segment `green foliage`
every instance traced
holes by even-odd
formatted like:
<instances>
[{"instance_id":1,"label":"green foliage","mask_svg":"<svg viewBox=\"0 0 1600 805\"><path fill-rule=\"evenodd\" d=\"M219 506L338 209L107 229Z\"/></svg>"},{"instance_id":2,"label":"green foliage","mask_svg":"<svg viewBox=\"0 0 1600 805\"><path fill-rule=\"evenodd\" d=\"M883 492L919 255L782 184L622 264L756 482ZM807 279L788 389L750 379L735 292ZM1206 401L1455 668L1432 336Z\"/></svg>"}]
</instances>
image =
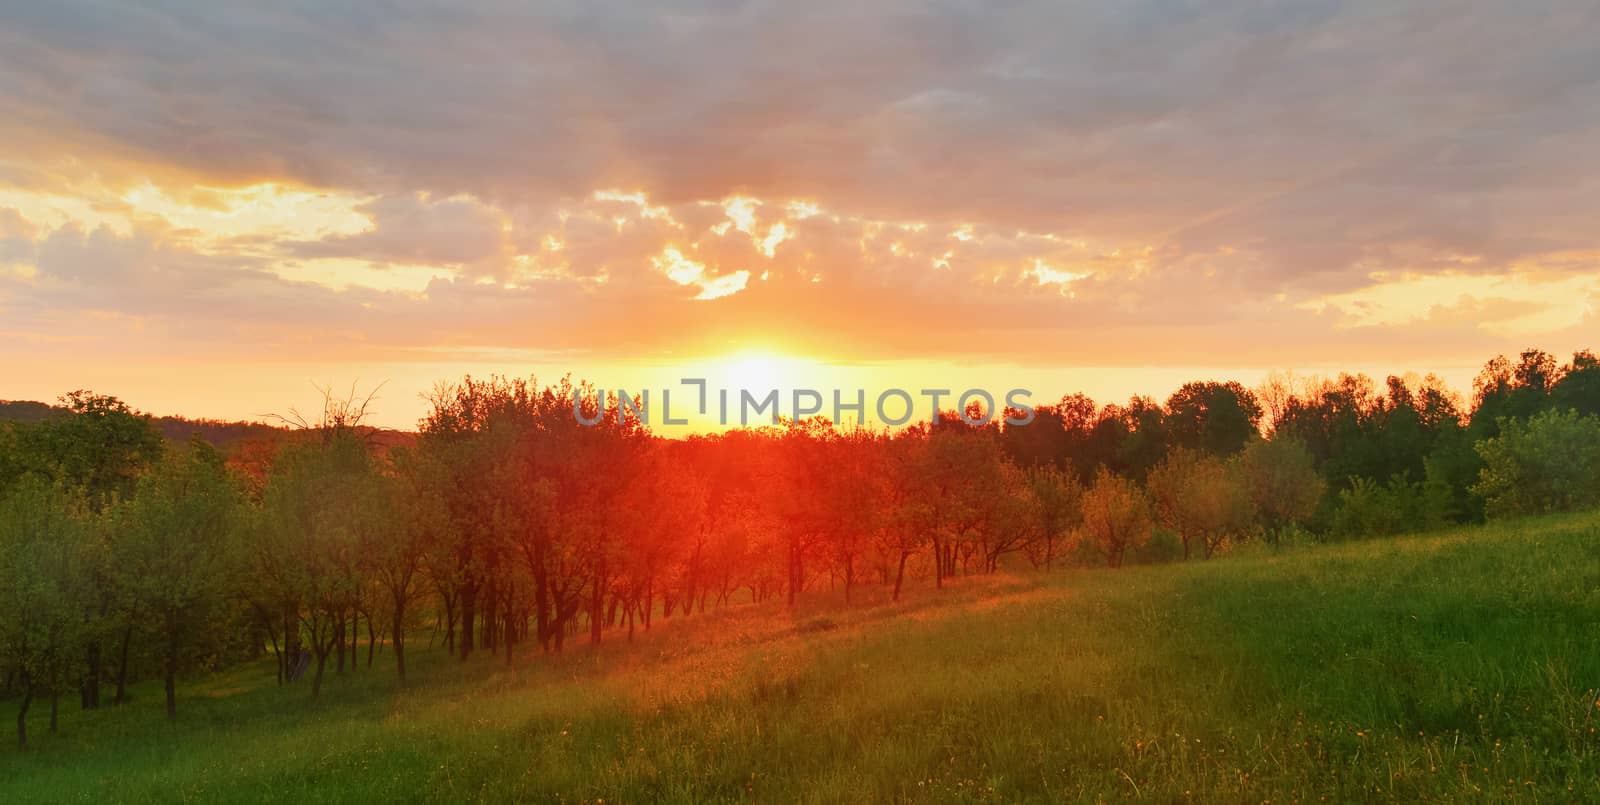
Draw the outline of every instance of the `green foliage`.
<instances>
[{"instance_id":1,"label":"green foliage","mask_svg":"<svg viewBox=\"0 0 1600 805\"><path fill-rule=\"evenodd\" d=\"M1058 557L1072 553L1081 534L1083 519L1083 500L1086 490L1076 477L1052 466L1030 468L1026 473L1028 490L1033 502L1033 523L1035 539L1029 540L1027 550L1034 567L1050 567Z\"/></svg>"},{"instance_id":2,"label":"green foliage","mask_svg":"<svg viewBox=\"0 0 1600 805\"><path fill-rule=\"evenodd\" d=\"M1215 457L1184 448L1171 452L1149 475L1147 487L1154 502L1157 521L1177 535L1184 558L1189 557L1196 542L1208 558L1228 539L1240 540L1255 528L1256 506L1237 464L1230 465Z\"/></svg>"},{"instance_id":3,"label":"green foliage","mask_svg":"<svg viewBox=\"0 0 1600 805\"><path fill-rule=\"evenodd\" d=\"M1567 366L1561 378L1551 390L1550 399L1551 406L1557 410L1575 410L1584 415L1600 416L1600 361L1592 352L1584 351L1575 354L1571 363Z\"/></svg>"},{"instance_id":4,"label":"green foliage","mask_svg":"<svg viewBox=\"0 0 1600 805\"><path fill-rule=\"evenodd\" d=\"M92 523L80 497L36 478L25 480L0 500L0 670L19 679L22 697L18 719L18 742L26 743L24 717L36 692L57 695L71 688L86 636L83 611L93 594L92 566L95 543Z\"/></svg>"},{"instance_id":5,"label":"green foliage","mask_svg":"<svg viewBox=\"0 0 1600 805\"><path fill-rule=\"evenodd\" d=\"M107 574L116 591L122 613L130 625L149 636L161 659L163 675L170 680L182 669L217 658L232 636L233 605L247 568L243 543L244 499L241 485L229 474L215 450L203 442L192 442L186 449L170 455L140 481L137 493L112 512L114 538L110 542ZM168 713L173 715L176 705L169 686Z\"/></svg>"},{"instance_id":6,"label":"green foliage","mask_svg":"<svg viewBox=\"0 0 1600 805\"><path fill-rule=\"evenodd\" d=\"M1600 801L1600 749L1593 698L1600 668L1590 629L1600 616L1595 514L1485 526L1429 536L1266 552L1213 563L1060 573L913 594L895 608L819 608L790 619L775 606L747 607L566 657L502 663L452 661L439 648L417 651L416 685L402 692L378 674L335 679L319 707L286 706L291 694L273 684L270 664L254 664L185 683L186 717L167 725L134 708L64 715L63 732L26 752L0 751L0 801L392 802L450 800L502 802L1115 802ZM825 618L836 628L799 628Z\"/></svg>"},{"instance_id":7,"label":"green foliage","mask_svg":"<svg viewBox=\"0 0 1600 805\"><path fill-rule=\"evenodd\" d=\"M81 491L90 505L99 509L118 496L130 495L140 474L160 458L165 443L147 415L139 414L116 398L77 390L63 398L65 410L32 425L15 424L14 462L22 474L33 474Z\"/></svg>"},{"instance_id":8,"label":"green foliage","mask_svg":"<svg viewBox=\"0 0 1600 805\"><path fill-rule=\"evenodd\" d=\"M1121 477L1103 468L1083 498L1083 517L1085 533L1096 545L1109 567L1120 567L1130 549L1135 550L1142 548L1151 536L1154 523L1151 503L1145 491L1132 481Z\"/></svg>"},{"instance_id":9,"label":"green foliage","mask_svg":"<svg viewBox=\"0 0 1600 805\"><path fill-rule=\"evenodd\" d=\"M1477 443L1476 448L1485 465L1473 490L1485 500L1487 512L1490 517L1568 511L1600 503L1600 418L1579 415L1575 410L1560 411L1550 410L1525 419L1502 420L1499 424L1500 435Z\"/></svg>"},{"instance_id":10,"label":"green foliage","mask_svg":"<svg viewBox=\"0 0 1600 805\"><path fill-rule=\"evenodd\" d=\"M312 688L313 696L319 694L327 657L343 636L339 629L362 593L363 547L386 530L394 504L376 494L380 483L365 444L351 431L329 431L324 440L288 446L280 456L265 488L259 525L256 569L272 592L271 600L297 602L297 617L317 660Z\"/></svg>"},{"instance_id":11,"label":"green foliage","mask_svg":"<svg viewBox=\"0 0 1600 805\"><path fill-rule=\"evenodd\" d=\"M1385 485L1366 478L1353 478L1348 488L1339 491L1337 506L1332 517L1331 536L1338 538L1359 538L1419 532L1438 529L1448 525L1452 502L1449 488L1435 478L1415 483L1403 476L1393 476Z\"/></svg>"},{"instance_id":12,"label":"green foliage","mask_svg":"<svg viewBox=\"0 0 1600 805\"><path fill-rule=\"evenodd\" d=\"M1247 445L1238 458L1238 471L1252 501L1261 515L1264 526L1273 531L1302 524L1315 512L1327 486L1315 469L1312 455L1304 444L1291 438L1279 437L1268 440L1256 440Z\"/></svg>"},{"instance_id":13,"label":"green foliage","mask_svg":"<svg viewBox=\"0 0 1600 805\"><path fill-rule=\"evenodd\" d=\"M1449 499L1449 513L1453 520L1470 523L1481 522L1485 519L1483 499L1472 491L1472 487L1484 465L1482 458L1476 451L1469 430L1458 429L1440 438L1424 463L1426 480L1445 489Z\"/></svg>"},{"instance_id":14,"label":"green foliage","mask_svg":"<svg viewBox=\"0 0 1600 805\"><path fill-rule=\"evenodd\" d=\"M1255 395L1237 382L1192 382L1184 385L1167 400L1166 424L1172 446L1183 447L1218 456L1232 455L1242 449L1245 444L1258 435L1263 410Z\"/></svg>"},{"instance_id":15,"label":"green foliage","mask_svg":"<svg viewBox=\"0 0 1600 805\"><path fill-rule=\"evenodd\" d=\"M1178 533L1169 528L1157 526L1151 530L1149 538L1143 543L1133 548L1130 554L1131 564L1142 565L1159 564L1187 559L1186 547Z\"/></svg>"}]
</instances>

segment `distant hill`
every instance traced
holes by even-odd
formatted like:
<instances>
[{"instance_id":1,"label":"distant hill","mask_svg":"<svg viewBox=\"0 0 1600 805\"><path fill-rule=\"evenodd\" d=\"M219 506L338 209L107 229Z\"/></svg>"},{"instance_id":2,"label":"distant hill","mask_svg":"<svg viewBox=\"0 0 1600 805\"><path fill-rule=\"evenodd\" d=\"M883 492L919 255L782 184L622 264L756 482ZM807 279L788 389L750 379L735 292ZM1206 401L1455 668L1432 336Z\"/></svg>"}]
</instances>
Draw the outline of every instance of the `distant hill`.
<instances>
[{"instance_id":1,"label":"distant hill","mask_svg":"<svg viewBox=\"0 0 1600 805\"><path fill-rule=\"evenodd\" d=\"M225 453L232 454L244 443L274 443L295 431L291 429L259 422L229 421L205 419L191 419L175 416L152 417L152 421L160 432L169 440L176 443L184 443L197 436ZM26 423L38 422L52 415L66 412L64 408L35 401L0 401L0 421L12 421ZM414 440L414 433L381 429L374 432L371 442L383 449L409 444Z\"/></svg>"},{"instance_id":2,"label":"distant hill","mask_svg":"<svg viewBox=\"0 0 1600 805\"><path fill-rule=\"evenodd\" d=\"M0 421L13 421L31 423L39 421L45 418L53 412L61 409L44 403L33 401L0 401Z\"/></svg>"}]
</instances>

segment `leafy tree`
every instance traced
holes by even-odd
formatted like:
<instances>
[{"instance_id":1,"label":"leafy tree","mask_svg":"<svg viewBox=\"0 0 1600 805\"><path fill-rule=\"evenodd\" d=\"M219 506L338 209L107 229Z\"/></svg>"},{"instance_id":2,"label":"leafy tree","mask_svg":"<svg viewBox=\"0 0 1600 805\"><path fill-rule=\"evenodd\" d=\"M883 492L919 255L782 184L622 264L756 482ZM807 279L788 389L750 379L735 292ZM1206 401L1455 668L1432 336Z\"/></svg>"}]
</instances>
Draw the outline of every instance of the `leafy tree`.
<instances>
[{"instance_id":1,"label":"leafy tree","mask_svg":"<svg viewBox=\"0 0 1600 805\"><path fill-rule=\"evenodd\" d=\"M93 591L88 558L93 546L93 525L81 495L36 478L24 480L0 500L0 663L20 680L22 694L16 719L18 745L27 745L26 718L35 696L42 692L51 696L51 732L55 730L56 705L60 692L71 684L85 642L85 622L81 614Z\"/></svg>"},{"instance_id":2,"label":"leafy tree","mask_svg":"<svg viewBox=\"0 0 1600 805\"><path fill-rule=\"evenodd\" d=\"M1093 539L1110 567L1121 567L1129 549L1137 549L1149 540L1154 526L1148 495L1133 482L1103 468L1083 498L1083 517L1086 534Z\"/></svg>"},{"instance_id":3,"label":"leafy tree","mask_svg":"<svg viewBox=\"0 0 1600 805\"><path fill-rule=\"evenodd\" d=\"M1592 352L1585 350L1575 354L1571 362L1563 369L1560 380L1553 386L1550 397L1551 405L1558 410L1571 409L1585 415L1600 416L1600 359Z\"/></svg>"},{"instance_id":4,"label":"leafy tree","mask_svg":"<svg viewBox=\"0 0 1600 805\"><path fill-rule=\"evenodd\" d=\"M927 443L920 432L912 431L880 441L884 499L879 503L883 511L875 541L888 566L892 567L893 584L891 598L897 602L903 589L907 562L929 547L931 534L934 529L934 506L924 487L925 479L922 473L926 460Z\"/></svg>"},{"instance_id":5,"label":"leafy tree","mask_svg":"<svg viewBox=\"0 0 1600 805\"><path fill-rule=\"evenodd\" d=\"M933 547L936 587L976 560L985 571L993 570L1000 555L1020 548L1016 502L1010 495L1024 487L1021 480L1003 454L995 430L964 425L954 412L945 412L941 425L921 433L926 446L915 453L921 460L918 470L927 507L924 511Z\"/></svg>"},{"instance_id":6,"label":"leafy tree","mask_svg":"<svg viewBox=\"0 0 1600 805\"><path fill-rule=\"evenodd\" d=\"M1032 468L1026 472L1026 479L1033 503L1032 513L1035 538L1028 542L1028 554L1035 567L1050 568L1057 556L1071 553L1082 528L1084 487L1074 476L1050 466Z\"/></svg>"},{"instance_id":7,"label":"leafy tree","mask_svg":"<svg viewBox=\"0 0 1600 805\"><path fill-rule=\"evenodd\" d=\"M13 435L14 451L8 461L1 461L0 492L8 474L13 479L29 476L41 478L79 492L88 509L97 512L132 493L139 476L160 458L165 443L149 416L138 413L116 398L80 390L61 397L62 409L31 425L17 427ZM112 632L114 580L104 575L107 569L102 561L90 565L99 576L91 588L95 594L83 601L84 659L81 699L84 708L98 708L103 667L103 642Z\"/></svg>"},{"instance_id":8,"label":"leafy tree","mask_svg":"<svg viewBox=\"0 0 1600 805\"><path fill-rule=\"evenodd\" d=\"M206 443L195 441L185 450L168 457L140 481L136 494L113 513L116 537L110 551L119 592L126 596L126 608L154 636L161 662L168 718L176 717L176 676L180 669L223 641L243 568L241 539L243 506L242 486L228 472L220 455Z\"/></svg>"},{"instance_id":9,"label":"leafy tree","mask_svg":"<svg viewBox=\"0 0 1600 805\"><path fill-rule=\"evenodd\" d=\"M160 458L165 443L148 415L137 413L117 398L79 390L60 398L65 410L23 430L19 454L25 463L25 469L84 491L87 504L95 508L106 506L116 496L125 496L132 492L139 475Z\"/></svg>"},{"instance_id":10,"label":"leafy tree","mask_svg":"<svg viewBox=\"0 0 1600 805\"><path fill-rule=\"evenodd\" d=\"M1516 419L1501 421L1499 436L1479 442L1475 447L1485 463L1474 491L1485 499L1487 512L1491 517L1571 510L1600 503L1600 418L1580 415L1571 409L1564 411L1547 411L1525 420Z\"/></svg>"},{"instance_id":11,"label":"leafy tree","mask_svg":"<svg viewBox=\"0 0 1600 805\"><path fill-rule=\"evenodd\" d=\"M377 512L386 528L367 530L368 544L362 549L368 574L381 587L387 598L391 645L395 656L397 677L402 685L406 679L405 650L405 629L414 604L422 597L429 554L444 542L449 526L449 514L438 485L441 469L428 452L412 449L397 451L390 456L396 471L394 476L375 481L373 493L379 501L392 503Z\"/></svg>"},{"instance_id":12,"label":"leafy tree","mask_svg":"<svg viewBox=\"0 0 1600 805\"><path fill-rule=\"evenodd\" d=\"M836 569L843 578L846 603L850 600L857 579L859 560L867 552L872 535L881 528L882 511L878 506L884 495L883 476L878 458L878 445L872 433L858 427L849 431L832 435L824 444L822 458L826 462L816 478L817 494L812 503L823 510L826 521L825 532Z\"/></svg>"},{"instance_id":13,"label":"leafy tree","mask_svg":"<svg viewBox=\"0 0 1600 805\"><path fill-rule=\"evenodd\" d=\"M1237 471L1216 457L1183 448L1171 452L1150 474L1147 487L1154 502L1157 521L1177 534L1182 543L1184 559L1190 558L1193 543L1198 541L1208 559L1227 537L1240 537L1251 528L1255 519L1255 505Z\"/></svg>"},{"instance_id":14,"label":"leafy tree","mask_svg":"<svg viewBox=\"0 0 1600 805\"><path fill-rule=\"evenodd\" d=\"M342 638L342 626L360 590L361 547L366 540L363 530L375 528L369 518L374 509L370 493L373 469L367 447L352 431L331 434L326 442L304 442L286 447L274 467L264 490L260 540L264 548L260 571L278 585L283 599L296 602L296 616L316 661L311 695L319 696L327 658Z\"/></svg>"},{"instance_id":15,"label":"leafy tree","mask_svg":"<svg viewBox=\"0 0 1600 805\"><path fill-rule=\"evenodd\" d=\"M1165 422L1171 446L1184 447L1217 456L1233 455L1259 433L1263 409L1255 394L1237 382L1187 382L1167 400Z\"/></svg>"},{"instance_id":16,"label":"leafy tree","mask_svg":"<svg viewBox=\"0 0 1600 805\"><path fill-rule=\"evenodd\" d=\"M1288 437L1276 437L1269 440L1256 440L1247 445L1238 457L1238 467L1250 498L1263 518L1263 523L1271 530L1302 524L1315 512L1327 485L1315 470L1312 456L1303 443Z\"/></svg>"}]
</instances>

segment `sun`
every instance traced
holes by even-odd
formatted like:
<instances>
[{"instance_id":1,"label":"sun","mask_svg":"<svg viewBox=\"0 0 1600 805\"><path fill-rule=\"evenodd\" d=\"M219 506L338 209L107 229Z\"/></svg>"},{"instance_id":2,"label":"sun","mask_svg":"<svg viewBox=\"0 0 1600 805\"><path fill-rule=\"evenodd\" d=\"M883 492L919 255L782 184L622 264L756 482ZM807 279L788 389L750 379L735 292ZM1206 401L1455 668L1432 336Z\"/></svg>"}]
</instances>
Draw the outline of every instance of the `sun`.
<instances>
[{"instance_id":1,"label":"sun","mask_svg":"<svg viewBox=\"0 0 1600 805\"><path fill-rule=\"evenodd\" d=\"M741 352L727 357L719 362L718 372L722 387L731 390L747 390L753 392L762 392L774 389L791 389L805 386L807 382L807 361L763 350Z\"/></svg>"}]
</instances>

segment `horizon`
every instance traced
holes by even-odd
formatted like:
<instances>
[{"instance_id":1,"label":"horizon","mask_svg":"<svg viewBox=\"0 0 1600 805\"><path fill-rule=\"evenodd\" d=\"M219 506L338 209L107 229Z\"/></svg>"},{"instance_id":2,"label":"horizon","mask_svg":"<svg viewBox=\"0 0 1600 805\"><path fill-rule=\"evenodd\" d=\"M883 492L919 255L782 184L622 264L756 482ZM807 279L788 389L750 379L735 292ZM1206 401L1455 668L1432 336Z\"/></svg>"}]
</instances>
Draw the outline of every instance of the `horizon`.
<instances>
[{"instance_id":1,"label":"horizon","mask_svg":"<svg viewBox=\"0 0 1600 805\"><path fill-rule=\"evenodd\" d=\"M1194 367L1118 370L1115 374L1136 376L1108 384L1104 376L1083 379L1098 382L1099 394L1086 387L1065 387L1057 393L1030 387L1031 395L1024 400L1032 407L1055 404L1064 396L1082 392L1100 406L1121 405L1136 396L1162 403L1183 384L1196 381L1237 382L1254 391L1272 373L1292 381L1300 392L1306 383L1346 374L1369 377L1377 384L1394 375L1414 384L1432 373L1466 405L1471 402L1472 378L1483 368L1481 364L1436 372L1335 369L1309 372L1281 369L1235 372L1198 370ZM789 411L792 390L807 383L789 378L839 377L871 383L871 377L862 366L808 368L804 373L785 372L785 359L775 359L763 374L771 379L755 385L740 382L739 373L726 365L705 371L709 389L714 393L720 381L730 393L728 424L717 424L710 413L702 417L693 409L673 408L672 416L687 415L689 425L667 425L661 422L659 392L664 387L681 394L693 391L693 385L677 391L682 374L674 367L660 367L618 375L648 380L638 383L608 383L575 374L572 382L590 381L602 392L650 390L653 418L648 424L652 433L672 437L718 432L746 427L738 422L737 393L742 390L760 394L772 389L779 391L780 413ZM392 431L416 432L428 409L427 392L419 391L407 406L394 406L393 384L383 381L367 383L358 378L352 383L306 381L298 395L284 393L285 403L268 408L244 402L224 403L213 409L223 413L167 411L145 405L139 395L127 396L112 386L83 385L77 388L115 397L134 409L152 416L253 424L282 425L278 418L296 410L302 413L318 410L324 388L338 398L353 393L360 399L372 394L367 424ZM969 388L987 390L1004 408L1005 378L1038 378L1040 373L991 368L976 372L935 375L939 377L978 377L992 381L990 385L945 383L958 394ZM912 423L927 422L932 413L918 386L881 383L876 386L838 386L848 395L858 387L866 391L869 414L874 405L874 394L890 387L906 389L913 398ZM541 387L560 382L560 374L485 372L442 377L425 386L431 391L440 383L456 383L468 374L481 380L494 376L534 379ZM34 402L54 406L75 387L46 395L0 397L0 402ZM1165 385L1138 387L1131 384L1149 379L1153 375L1163 378ZM1059 376L1095 370L1055 370L1049 374ZM867 427L884 427L870 415ZM823 416L827 417L832 401L825 400ZM414 415L390 413L397 409L413 411ZM752 420L747 427L759 427L765 422ZM747 356L740 361L747 366L754 361Z\"/></svg>"}]
</instances>

